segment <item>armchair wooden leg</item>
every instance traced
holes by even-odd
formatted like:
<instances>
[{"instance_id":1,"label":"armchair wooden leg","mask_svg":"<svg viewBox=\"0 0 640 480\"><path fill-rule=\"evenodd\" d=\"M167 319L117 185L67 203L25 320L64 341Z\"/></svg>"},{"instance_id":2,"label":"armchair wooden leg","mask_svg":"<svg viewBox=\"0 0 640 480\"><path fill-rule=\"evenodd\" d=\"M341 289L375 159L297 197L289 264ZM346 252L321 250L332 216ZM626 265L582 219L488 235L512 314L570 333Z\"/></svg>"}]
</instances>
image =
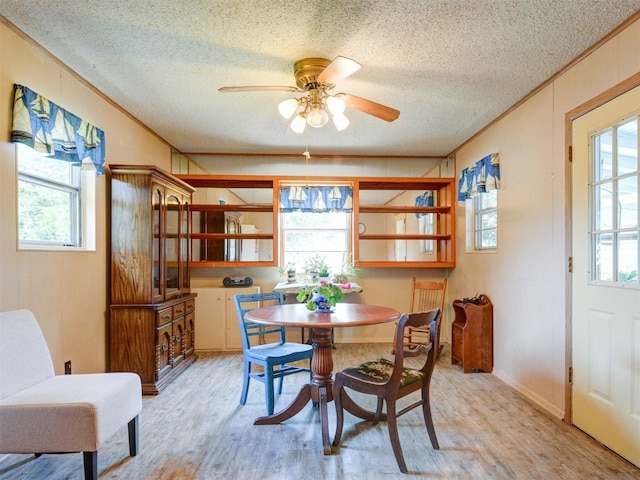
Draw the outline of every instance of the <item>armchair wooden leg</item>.
<instances>
[{"instance_id":1,"label":"armchair wooden leg","mask_svg":"<svg viewBox=\"0 0 640 480\"><path fill-rule=\"evenodd\" d=\"M429 392L427 386L427 390L423 392L423 397L422 406L425 423L431 442L433 449L439 449L439 445L436 434L435 430L432 416L431 412Z\"/></svg>"},{"instance_id":2,"label":"armchair wooden leg","mask_svg":"<svg viewBox=\"0 0 640 480\"><path fill-rule=\"evenodd\" d=\"M87 452L86 450L83 454L84 472L84 476L85 480L97 480L97 451Z\"/></svg>"},{"instance_id":3,"label":"armchair wooden leg","mask_svg":"<svg viewBox=\"0 0 640 480\"><path fill-rule=\"evenodd\" d=\"M139 435L138 431L139 417L137 414L128 424L128 430L129 446L130 456L136 456L139 450Z\"/></svg>"},{"instance_id":4,"label":"armchair wooden leg","mask_svg":"<svg viewBox=\"0 0 640 480\"><path fill-rule=\"evenodd\" d=\"M344 415L342 403L342 394L343 390L341 386L336 387L336 384L334 383L333 393L334 399L334 403L336 410L336 429L333 442L332 443L333 446L337 446L339 445L342 432L344 419Z\"/></svg>"},{"instance_id":5,"label":"armchair wooden leg","mask_svg":"<svg viewBox=\"0 0 640 480\"><path fill-rule=\"evenodd\" d=\"M376 425L380 420L384 401L382 397L377 397L377 405L375 413L373 420L373 424Z\"/></svg>"},{"instance_id":6,"label":"armchair wooden leg","mask_svg":"<svg viewBox=\"0 0 640 480\"><path fill-rule=\"evenodd\" d=\"M391 401L387 400L387 426L393 451L399 468L402 473L407 473L406 465L401 448L397 426L396 409L395 398Z\"/></svg>"}]
</instances>

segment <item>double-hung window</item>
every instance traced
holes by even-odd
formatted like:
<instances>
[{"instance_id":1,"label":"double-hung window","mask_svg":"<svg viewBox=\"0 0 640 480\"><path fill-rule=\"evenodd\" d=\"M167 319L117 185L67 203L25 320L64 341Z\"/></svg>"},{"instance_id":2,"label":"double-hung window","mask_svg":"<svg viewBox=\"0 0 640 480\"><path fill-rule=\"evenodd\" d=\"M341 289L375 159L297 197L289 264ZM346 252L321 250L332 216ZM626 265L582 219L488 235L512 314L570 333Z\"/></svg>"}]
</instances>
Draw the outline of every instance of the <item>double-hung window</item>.
<instances>
[{"instance_id":1,"label":"double-hung window","mask_svg":"<svg viewBox=\"0 0 640 480\"><path fill-rule=\"evenodd\" d=\"M477 250L497 249L497 221L498 217L497 212L497 190L491 190L477 195L472 198L473 208L473 215L474 249Z\"/></svg>"},{"instance_id":2,"label":"double-hung window","mask_svg":"<svg viewBox=\"0 0 640 480\"><path fill-rule=\"evenodd\" d=\"M95 250L95 176L104 174L105 143L104 132L25 86L14 84L13 118L11 141L16 144L17 186L17 228L19 249L60 249Z\"/></svg>"},{"instance_id":3,"label":"double-hung window","mask_svg":"<svg viewBox=\"0 0 640 480\"><path fill-rule=\"evenodd\" d=\"M498 213L498 202L497 191L500 187L500 162L498 153L493 153L486 156L468 168L462 169L458 186L458 200L466 202L466 252L497 251Z\"/></svg>"},{"instance_id":4,"label":"double-hung window","mask_svg":"<svg viewBox=\"0 0 640 480\"><path fill-rule=\"evenodd\" d=\"M351 214L346 212L290 212L281 214L283 239L282 250L283 254L282 265L292 264L296 265L297 270L301 271L308 258L317 255L324 257L325 261L330 267L330 272L340 272L350 252L350 234Z\"/></svg>"},{"instance_id":5,"label":"double-hung window","mask_svg":"<svg viewBox=\"0 0 640 480\"><path fill-rule=\"evenodd\" d=\"M281 265L295 265L298 272L312 267L310 263L314 259L322 259L332 274L342 271L347 260L350 256L352 243L351 232L353 197L352 187L346 184L330 185L293 185L283 185L279 193L281 220L281 252L280 259Z\"/></svg>"},{"instance_id":6,"label":"double-hung window","mask_svg":"<svg viewBox=\"0 0 640 480\"><path fill-rule=\"evenodd\" d=\"M72 249L95 250L95 220L93 210L87 207L94 205L95 185L95 171L89 173L82 171L81 167L62 160L54 159L18 143L17 159L18 169L18 226L19 248L24 249Z\"/></svg>"}]
</instances>

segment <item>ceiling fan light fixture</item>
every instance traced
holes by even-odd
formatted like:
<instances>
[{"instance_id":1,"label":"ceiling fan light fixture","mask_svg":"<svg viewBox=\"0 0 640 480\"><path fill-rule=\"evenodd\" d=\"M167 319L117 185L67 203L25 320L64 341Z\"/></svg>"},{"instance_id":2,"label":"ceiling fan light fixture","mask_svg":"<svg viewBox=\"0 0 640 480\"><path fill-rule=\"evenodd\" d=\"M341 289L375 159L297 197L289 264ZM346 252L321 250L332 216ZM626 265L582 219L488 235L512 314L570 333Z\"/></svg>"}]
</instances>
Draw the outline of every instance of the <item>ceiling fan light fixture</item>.
<instances>
[{"instance_id":1,"label":"ceiling fan light fixture","mask_svg":"<svg viewBox=\"0 0 640 480\"><path fill-rule=\"evenodd\" d=\"M292 131L299 134L303 133L306 127L306 123L307 123L306 119L300 114L298 114L292 121L290 124L290 127Z\"/></svg>"},{"instance_id":2,"label":"ceiling fan light fixture","mask_svg":"<svg viewBox=\"0 0 640 480\"><path fill-rule=\"evenodd\" d=\"M299 104L298 99L294 98L289 98L279 103L278 106L279 113L286 119L291 118L298 108Z\"/></svg>"},{"instance_id":3,"label":"ceiling fan light fixture","mask_svg":"<svg viewBox=\"0 0 640 480\"><path fill-rule=\"evenodd\" d=\"M333 116L333 122L335 126L338 131L342 131L344 130L349 126L350 122L346 116L341 114L338 114Z\"/></svg>"},{"instance_id":4,"label":"ceiling fan light fixture","mask_svg":"<svg viewBox=\"0 0 640 480\"><path fill-rule=\"evenodd\" d=\"M346 108L346 104L341 98L334 96L328 96L326 100L326 104L329 111L334 116L343 114Z\"/></svg>"},{"instance_id":5,"label":"ceiling fan light fixture","mask_svg":"<svg viewBox=\"0 0 640 480\"><path fill-rule=\"evenodd\" d=\"M306 120L309 125L313 127L318 128L322 127L328 123L329 117L328 113L324 109L320 108L312 108L307 115L307 119Z\"/></svg>"}]
</instances>

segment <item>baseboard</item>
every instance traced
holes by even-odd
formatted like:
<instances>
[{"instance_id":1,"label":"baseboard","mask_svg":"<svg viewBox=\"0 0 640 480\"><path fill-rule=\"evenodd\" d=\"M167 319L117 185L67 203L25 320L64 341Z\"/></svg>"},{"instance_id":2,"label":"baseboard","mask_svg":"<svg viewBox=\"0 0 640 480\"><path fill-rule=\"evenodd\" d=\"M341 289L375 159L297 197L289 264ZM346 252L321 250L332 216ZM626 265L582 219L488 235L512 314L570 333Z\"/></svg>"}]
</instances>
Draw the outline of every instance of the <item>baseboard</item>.
<instances>
[{"instance_id":1,"label":"baseboard","mask_svg":"<svg viewBox=\"0 0 640 480\"><path fill-rule=\"evenodd\" d=\"M515 390L554 416L561 420L564 419L564 410L557 407L535 393L522 385L498 369L494 368L493 375L505 382Z\"/></svg>"}]
</instances>

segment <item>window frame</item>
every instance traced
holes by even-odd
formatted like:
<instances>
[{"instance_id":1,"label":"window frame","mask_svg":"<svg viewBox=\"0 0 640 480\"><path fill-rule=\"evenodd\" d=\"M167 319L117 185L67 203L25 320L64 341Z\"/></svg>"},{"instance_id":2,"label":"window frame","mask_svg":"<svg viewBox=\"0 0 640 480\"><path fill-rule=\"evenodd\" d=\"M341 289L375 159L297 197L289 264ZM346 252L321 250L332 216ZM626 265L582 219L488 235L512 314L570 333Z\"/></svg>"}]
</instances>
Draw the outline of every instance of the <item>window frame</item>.
<instances>
[{"instance_id":1,"label":"window frame","mask_svg":"<svg viewBox=\"0 0 640 480\"><path fill-rule=\"evenodd\" d=\"M29 250L72 251L96 251L95 179L96 173L92 163L83 162L81 167L69 163L71 183L64 182L20 169L20 155L39 155L42 159L61 162L65 160L51 159L45 154L33 151L30 147L16 144L16 235L17 249L21 251ZM20 182L22 182L70 194L69 230L70 242L24 239L20 238ZM23 150L28 148L31 152Z\"/></svg>"},{"instance_id":2,"label":"window frame","mask_svg":"<svg viewBox=\"0 0 640 480\"><path fill-rule=\"evenodd\" d=\"M287 254L286 243L287 231L307 231L311 232L336 231L344 232L345 238L346 249L343 253L343 264L345 259L351 258L353 254L353 212L343 212L345 216L345 228L317 228L313 229L307 228L286 228L285 216L291 214L291 212L279 212L280 222L279 221L280 244L280 251L279 258L281 267L293 263L295 266L297 274L304 274L304 261L296 262L291 260ZM324 251L308 250L308 257L318 254L323 255ZM339 273L335 269L337 265L332 264L331 274ZM307 212L311 215L323 213L324 212Z\"/></svg>"},{"instance_id":3,"label":"window frame","mask_svg":"<svg viewBox=\"0 0 640 480\"><path fill-rule=\"evenodd\" d=\"M636 282L620 280L620 235L631 233L636 235L636 242L640 242L640 220L636 221L635 227L621 227L620 183L627 179L635 177L636 185L636 214L640 217L640 198L638 194L640 190L640 135L638 131L640 127L640 113L637 112L611 124L604 126L593 132L589 136L589 268L588 283L593 285L640 288L638 277L640 273L640 252L636 252ZM636 170L621 173L619 159L618 129L634 120L636 124ZM602 151L597 149L601 144L601 138L605 133L610 133L611 139L611 154L610 161L612 170L609 175L604 175L600 178L597 162L599 161ZM609 236L611 247L611 279L600 278L603 263L598 261L601 252L599 248L601 244L597 242L596 237ZM597 195L600 190L604 190L609 185L611 208L610 226L606 228L598 228L603 213L600 209L603 199ZM638 243L636 248L640 250Z\"/></svg>"},{"instance_id":4,"label":"window frame","mask_svg":"<svg viewBox=\"0 0 640 480\"><path fill-rule=\"evenodd\" d=\"M473 215L473 249L476 251L492 251L497 250L498 243L497 242L498 238L497 234L498 228L498 195L497 190L492 190L488 192L479 193L471 199ZM492 231L494 229L496 241L494 245L483 245L483 234L488 231ZM493 227L483 227L483 219L490 215L495 215L496 221L496 225ZM495 191L495 201L494 205L487 207L483 206L483 201L486 195L491 194Z\"/></svg>"}]
</instances>

